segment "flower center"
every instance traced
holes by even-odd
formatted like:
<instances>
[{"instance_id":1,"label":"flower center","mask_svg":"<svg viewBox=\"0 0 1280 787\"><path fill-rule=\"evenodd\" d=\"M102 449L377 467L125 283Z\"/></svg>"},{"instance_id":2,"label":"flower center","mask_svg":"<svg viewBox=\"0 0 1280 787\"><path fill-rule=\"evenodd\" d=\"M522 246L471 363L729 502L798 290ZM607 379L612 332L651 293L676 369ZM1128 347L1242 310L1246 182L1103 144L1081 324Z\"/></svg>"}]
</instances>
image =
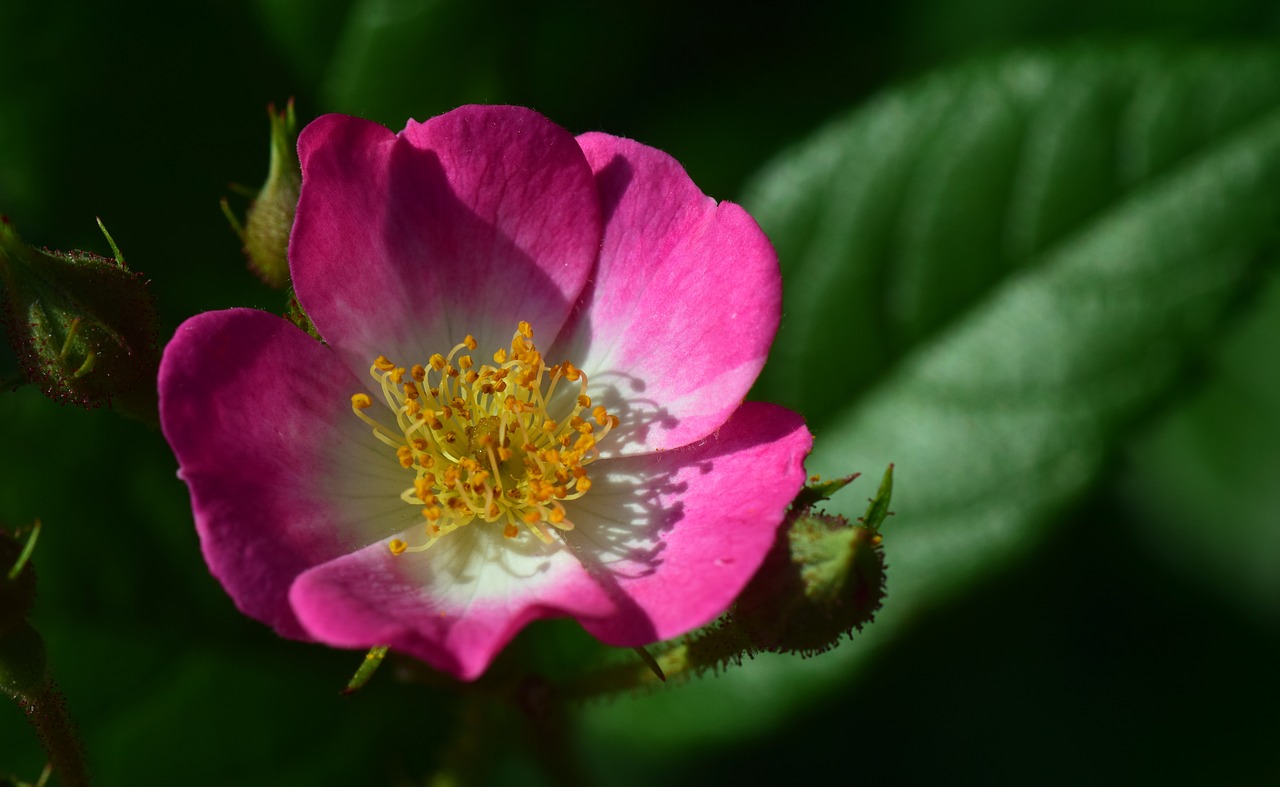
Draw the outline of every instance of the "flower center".
<instances>
[{"instance_id":1,"label":"flower center","mask_svg":"<svg viewBox=\"0 0 1280 787\"><path fill-rule=\"evenodd\" d=\"M476 365L467 351L476 350L476 341L470 334L446 355L437 354L406 369L380 355L369 369L395 419L395 427L386 426L365 413L374 403L365 392L352 395L352 411L372 428L375 437L394 449L400 464L416 474L411 486L400 494L405 503L421 507L426 541L413 546L398 538L388 542L392 554L425 550L446 534L475 522L500 524L505 537L517 538L523 527L548 544L555 529L572 530L563 502L579 498L592 487L586 469L598 456L597 442L618 425L618 418L592 403L587 391L587 376L570 362L547 367L535 345L531 325L521 320L508 349L500 349L493 354L494 365ZM562 382L578 386L576 399L561 390L559 418L552 416L553 396Z\"/></svg>"}]
</instances>

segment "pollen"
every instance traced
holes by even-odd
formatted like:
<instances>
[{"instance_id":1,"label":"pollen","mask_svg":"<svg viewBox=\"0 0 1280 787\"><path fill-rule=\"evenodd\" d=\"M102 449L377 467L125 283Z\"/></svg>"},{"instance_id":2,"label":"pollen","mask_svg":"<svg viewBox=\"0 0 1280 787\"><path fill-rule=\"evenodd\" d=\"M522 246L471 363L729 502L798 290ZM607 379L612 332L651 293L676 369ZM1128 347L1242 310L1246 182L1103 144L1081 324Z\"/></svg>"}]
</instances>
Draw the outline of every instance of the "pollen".
<instances>
[{"instance_id":1,"label":"pollen","mask_svg":"<svg viewBox=\"0 0 1280 787\"><path fill-rule=\"evenodd\" d=\"M536 347L531 323L520 321L508 346L492 352L493 364L481 363L469 353L479 346L470 333L447 354L435 353L404 366L378 355L369 370L386 410L373 407L376 399L363 392L351 395L352 410L388 448L388 461L401 465L406 475L406 486L400 497L405 504L418 507L425 523L408 542L397 537L387 542L392 555L423 551L450 533L467 526L487 527L508 539L531 536L550 544L556 531L572 530L574 525L565 504L584 496L593 485L585 469L599 457L598 445L620 421L587 394L588 375L568 360L549 367Z\"/></svg>"}]
</instances>

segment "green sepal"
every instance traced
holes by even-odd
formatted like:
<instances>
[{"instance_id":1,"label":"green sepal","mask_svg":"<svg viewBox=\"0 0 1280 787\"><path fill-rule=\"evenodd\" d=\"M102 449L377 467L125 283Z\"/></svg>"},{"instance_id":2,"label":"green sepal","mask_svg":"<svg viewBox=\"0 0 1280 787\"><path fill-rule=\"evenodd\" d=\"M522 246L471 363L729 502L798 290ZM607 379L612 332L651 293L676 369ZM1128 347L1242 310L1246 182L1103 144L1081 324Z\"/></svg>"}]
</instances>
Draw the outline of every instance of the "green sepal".
<instances>
[{"instance_id":1,"label":"green sepal","mask_svg":"<svg viewBox=\"0 0 1280 787\"><path fill-rule=\"evenodd\" d=\"M40 526L38 521L24 542L15 535L0 529L0 640L13 629L25 621L33 606L36 592L36 579L34 570L30 564L30 557L35 545Z\"/></svg>"},{"instance_id":2,"label":"green sepal","mask_svg":"<svg viewBox=\"0 0 1280 787\"><path fill-rule=\"evenodd\" d=\"M287 296L285 318L316 340L324 341L309 317L303 309L294 292L290 290Z\"/></svg>"},{"instance_id":3,"label":"green sepal","mask_svg":"<svg viewBox=\"0 0 1280 787\"><path fill-rule=\"evenodd\" d=\"M369 650L355 673L341 693L345 695L353 693L361 688L369 682L380 666L388 652L388 646L377 646Z\"/></svg>"},{"instance_id":4,"label":"green sepal","mask_svg":"<svg viewBox=\"0 0 1280 787\"><path fill-rule=\"evenodd\" d=\"M838 479L825 481L814 480L804 486L793 501L791 505L792 510L801 510L809 508L831 497L837 492L859 477L861 473L855 473Z\"/></svg>"},{"instance_id":5,"label":"green sepal","mask_svg":"<svg viewBox=\"0 0 1280 787\"><path fill-rule=\"evenodd\" d=\"M638 646L633 649L644 664L658 680L665 683L667 679L664 671L653 655L644 646Z\"/></svg>"},{"instance_id":6,"label":"green sepal","mask_svg":"<svg viewBox=\"0 0 1280 787\"><path fill-rule=\"evenodd\" d=\"M890 463L887 467L883 476L875 497L870 499L866 513L859 519L859 523L876 532L887 516L892 515L888 508L892 497L894 464Z\"/></svg>"}]
</instances>

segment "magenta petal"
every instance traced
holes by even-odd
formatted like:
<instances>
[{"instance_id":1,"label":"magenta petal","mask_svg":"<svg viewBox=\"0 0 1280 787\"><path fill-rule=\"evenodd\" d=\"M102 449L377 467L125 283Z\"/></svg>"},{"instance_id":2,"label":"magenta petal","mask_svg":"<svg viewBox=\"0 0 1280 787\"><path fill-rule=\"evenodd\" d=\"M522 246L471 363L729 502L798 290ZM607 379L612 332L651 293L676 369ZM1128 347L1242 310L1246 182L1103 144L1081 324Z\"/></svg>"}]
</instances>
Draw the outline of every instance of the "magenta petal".
<instances>
[{"instance_id":1,"label":"magenta petal","mask_svg":"<svg viewBox=\"0 0 1280 787\"><path fill-rule=\"evenodd\" d=\"M315 639L334 646L364 648L382 644L420 659L438 669L468 681L479 676L502 647L526 624L535 619L579 613L607 615L611 605L564 547L548 547L526 535L519 543L502 538L499 527L469 526L442 539L426 553L392 555L385 546L376 545L302 573L289 594L300 621Z\"/></svg>"},{"instance_id":2,"label":"magenta petal","mask_svg":"<svg viewBox=\"0 0 1280 787\"><path fill-rule=\"evenodd\" d=\"M282 636L306 637L287 602L287 590L300 572L402 529L413 514L397 497L407 483L388 454L350 410L350 395L364 388L333 352L282 319L256 310L237 309L196 315L181 325L165 350L159 373L160 414L163 430L180 464L179 476L189 485L197 528L207 564L243 612L274 627Z\"/></svg>"},{"instance_id":3,"label":"magenta petal","mask_svg":"<svg viewBox=\"0 0 1280 787\"><path fill-rule=\"evenodd\" d=\"M363 369L380 353L403 365L424 361L431 352L444 352L470 332L484 348L506 347L519 320L528 320L540 336L556 336L591 271L601 234L600 205L591 172L572 136L540 115L524 108L467 106L419 124L413 122L399 135L373 123L339 115L323 116L304 129L298 144L303 173L301 196L289 249L292 275L300 301L325 339L346 357L352 368Z\"/></svg>"},{"instance_id":4,"label":"magenta petal","mask_svg":"<svg viewBox=\"0 0 1280 787\"><path fill-rule=\"evenodd\" d=\"M577 618L588 631L612 645L637 645L671 637L706 623L725 610L765 558L786 508L804 481L803 461L812 440L798 415L773 405L745 404L713 437L676 451L599 462L592 491L569 508L577 527L565 539L569 546L545 546L527 536L513 542L474 524L446 537L425 553L392 556L381 544L317 567L300 576L289 595L300 621L315 639L337 646L360 647L387 644L463 679L474 679L522 626L534 619L568 615Z\"/></svg>"},{"instance_id":5,"label":"magenta petal","mask_svg":"<svg viewBox=\"0 0 1280 787\"><path fill-rule=\"evenodd\" d=\"M603 455L637 453L683 446L713 431L738 407L764 363L781 315L781 283L776 254L760 227L737 204L716 202L701 192L678 163L664 152L624 139L593 132L577 138L596 175L606 221L598 266L577 323L557 349L591 375L592 397L623 418L620 431L599 446Z\"/></svg>"}]
</instances>

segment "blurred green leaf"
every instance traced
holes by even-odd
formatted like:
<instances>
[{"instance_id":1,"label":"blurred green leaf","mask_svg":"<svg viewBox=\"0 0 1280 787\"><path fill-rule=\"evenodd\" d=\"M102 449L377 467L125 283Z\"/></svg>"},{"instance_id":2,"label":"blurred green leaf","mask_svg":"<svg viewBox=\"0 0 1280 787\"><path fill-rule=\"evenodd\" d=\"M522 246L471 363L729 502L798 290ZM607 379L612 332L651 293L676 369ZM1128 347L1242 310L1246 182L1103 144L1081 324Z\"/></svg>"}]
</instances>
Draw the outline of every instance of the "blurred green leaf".
<instances>
[{"instance_id":1,"label":"blurred green leaf","mask_svg":"<svg viewBox=\"0 0 1280 787\"><path fill-rule=\"evenodd\" d=\"M343 29L343 21L349 17L354 0L260 0L246 5L246 11L253 16L278 53L290 65L294 76L300 83L296 89L314 92L321 83L332 59Z\"/></svg>"},{"instance_id":2,"label":"blurred green leaf","mask_svg":"<svg viewBox=\"0 0 1280 787\"><path fill-rule=\"evenodd\" d=\"M1257 618L1272 624L1280 622L1280 487L1275 480L1280 477L1280 366L1274 362L1280 342L1280 279L1271 279L1240 323L1217 347L1205 370L1208 382L1136 442L1131 453L1132 473L1128 480L1138 507L1147 515L1139 519L1149 548L1198 586L1236 604Z\"/></svg>"},{"instance_id":3,"label":"blurred green leaf","mask_svg":"<svg viewBox=\"0 0 1280 787\"><path fill-rule=\"evenodd\" d=\"M506 63L505 26L493 24L494 15L505 16L501 8L489 8L485 14L470 4L433 0L354 0L326 74L321 94L327 108L377 120L399 129L408 116L424 120L464 102L501 103L504 99L502 68Z\"/></svg>"},{"instance_id":4,"label":"blurred green leaf","mask_svg":"<svg viewBox=\"0 0 1280 787\"><path fill-rule=\"evenodd\" d=\"M1052 519L1091 485L1135 418L1170 393L1188 359L1204 349L1228 304L1275 240L1280 198L1280 55L1270 50L1237 51L1081 47L1053 53L1025 53L944 73L884 96L813 137L766 169L744 201L779 247L786 285L784 323L756 395L801 409L818 435L808 468L827 477L896 463L895 509L883 532L889 568L886 608L856 644L811 662L765 660L694 690L589 711L590 727L616 744L684 746L767 730L853 672L850 665L922 612L943 605L976 577L996 571L1037 542ZM853 517L862 511L856 485L831 501L831 511Z\"/></svg>"}]
</instances>

